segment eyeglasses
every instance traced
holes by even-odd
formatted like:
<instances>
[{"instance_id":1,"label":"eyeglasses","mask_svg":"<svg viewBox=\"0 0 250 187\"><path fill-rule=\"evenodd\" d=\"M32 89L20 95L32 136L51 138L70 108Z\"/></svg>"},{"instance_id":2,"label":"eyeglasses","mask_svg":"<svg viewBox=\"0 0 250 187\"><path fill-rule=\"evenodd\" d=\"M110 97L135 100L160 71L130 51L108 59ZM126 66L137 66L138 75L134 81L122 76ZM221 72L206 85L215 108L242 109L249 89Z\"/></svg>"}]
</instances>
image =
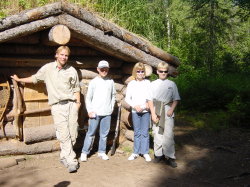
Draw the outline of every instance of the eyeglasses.
<instances>
[{"instance_id":1,"label":"eyeglasses","mask_svg":"<svg viewBox=\"0 0 250 187\"><path fill-rule=\"evenodd\" d=\"M137 73L144 73L144 71L142 70L137 70Z\"/></svg>"},{"instance_id":2,"label":"eyeglasses","mask_svg":"<svg viewBox=\"0 0 250 187\"><path fill-rule=\"evenodd\" d=\"M168 71L164 71L158 70L159 73L168 73Z\"/></svg>"}]
</instances>

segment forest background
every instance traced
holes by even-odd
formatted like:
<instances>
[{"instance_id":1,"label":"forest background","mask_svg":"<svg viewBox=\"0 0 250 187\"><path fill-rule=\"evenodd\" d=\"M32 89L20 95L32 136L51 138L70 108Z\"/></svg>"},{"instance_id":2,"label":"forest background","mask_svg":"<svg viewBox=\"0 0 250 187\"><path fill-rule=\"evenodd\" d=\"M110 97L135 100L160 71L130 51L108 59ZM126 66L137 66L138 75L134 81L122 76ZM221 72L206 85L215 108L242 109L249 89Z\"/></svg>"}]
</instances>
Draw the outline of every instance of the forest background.
<instances>
[{"instance_id":1,"label":"forest background","mask_svg":"<svg viewBox=\"0 0 250 187\"><path fill-rule=\"evenodd\" d=\"M178 70L180 75L176 78L170 78L177 84L182 99L178 107L177 114L178 118L182 119L199 128L206 128L216 130L221 130L225 128L236 127L249 128L250 116L250 22L250 2L247 0L67 0L68 2L77 4L99 14L101 16L147 39L157 46L180 59L181 64ZM55 2L55 0L0 0L0 18L17 13L23 10L45 5L49 3ZM152 75L151 79L156 78Z\"/></svg>"}]
</instances>

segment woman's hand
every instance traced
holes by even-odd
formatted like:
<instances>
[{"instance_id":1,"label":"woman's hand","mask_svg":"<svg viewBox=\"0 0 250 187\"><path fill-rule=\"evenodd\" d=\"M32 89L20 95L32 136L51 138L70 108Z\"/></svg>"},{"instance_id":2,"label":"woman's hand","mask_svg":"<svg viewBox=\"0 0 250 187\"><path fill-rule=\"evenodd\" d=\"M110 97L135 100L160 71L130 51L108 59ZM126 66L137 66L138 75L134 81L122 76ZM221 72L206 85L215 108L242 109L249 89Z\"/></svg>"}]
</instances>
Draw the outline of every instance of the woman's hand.
<instances>
[{"instance_id":1,"label":"woman's hand","mask_svg":"<svg viewBox=\"0 0 250 187\"><path fill-rule=\"evenodd\" d=\"M135 107L134 105L134 109L137 110L135 111L139 113L143 111L145 109L141 108L141 106L140 105L136 105Z\"/></svg>"}]
</instances>

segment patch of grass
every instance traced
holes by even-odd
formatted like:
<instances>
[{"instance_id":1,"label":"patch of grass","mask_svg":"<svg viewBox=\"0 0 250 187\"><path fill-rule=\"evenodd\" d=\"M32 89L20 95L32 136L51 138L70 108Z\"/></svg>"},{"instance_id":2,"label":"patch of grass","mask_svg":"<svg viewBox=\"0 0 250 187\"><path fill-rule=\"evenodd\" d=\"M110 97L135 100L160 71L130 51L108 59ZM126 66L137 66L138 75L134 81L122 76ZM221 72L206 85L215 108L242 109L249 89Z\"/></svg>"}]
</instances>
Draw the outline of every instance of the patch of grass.
<instances>
[{"instance_id":1,"label":"patch of grass","mask_svg":"<svg viewBox=\"0 0 250 187\"><path fill-rule=\"evenodd\" d=\"M123 151L126 153L132 153L133 152L133 148L132 148L128 146L122 146L121 149Z\"/></svg>"},{"instance_id":2,"label":"patch of grass","mask_svg":"<svg viewBox=\"0 0 250 187\"><path fill-rule=\"evenodd\" d=\"M181 120L186 122L187 124L195 127L199 129L207 129L215 131L219 131L230 127L234 125L232 124L230 124L230 114L224 111L219 110L217 111L208 112L204 113L192 112L193 113L187 112L179 112L177 115L177 119L180 118L181 118Z\"/></svg>"}]
</instances>

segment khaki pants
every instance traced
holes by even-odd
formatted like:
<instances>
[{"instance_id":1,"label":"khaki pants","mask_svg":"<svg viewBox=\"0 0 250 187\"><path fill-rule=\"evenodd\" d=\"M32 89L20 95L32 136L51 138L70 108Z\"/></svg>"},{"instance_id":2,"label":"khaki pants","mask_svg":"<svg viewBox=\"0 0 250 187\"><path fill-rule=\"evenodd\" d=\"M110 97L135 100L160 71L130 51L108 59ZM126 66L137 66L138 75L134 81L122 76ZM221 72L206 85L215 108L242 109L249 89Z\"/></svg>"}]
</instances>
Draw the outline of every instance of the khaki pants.
<instances>
[{"instance_id":1,"label":"khaki pants","mask_svg":"<svg viewBox=\"0 0 250 187\"><path fill-rule=\"evenodd\" d=\"M165 116L164 133L162 134L158 134L159 128L159 127L154 124L153 126L154 144L154 152L155 156L161 156L165 155L165 156L170 158L175 159L175 149L174 134L173 129L174 131L174 116L171 117Z\"/></svg>"},{"instance_id":2,"label":"khaki pants","mask_svg":"<svg viewBox=\"0 0 250 187\"><path fill-rule=\"evenodd\" d=\"M60 141L60 145L61 149L60 158L62 160L66 160L69 165L73 165L78 163L78 162L75 157L77 156L73 150L73 146L76 142L76 140L78 133L78 107L76 103L74 102L69 102L66 104L58 104L52 105L51 110L54 121L57 139Z\"/></svg>"}]
</instances>

